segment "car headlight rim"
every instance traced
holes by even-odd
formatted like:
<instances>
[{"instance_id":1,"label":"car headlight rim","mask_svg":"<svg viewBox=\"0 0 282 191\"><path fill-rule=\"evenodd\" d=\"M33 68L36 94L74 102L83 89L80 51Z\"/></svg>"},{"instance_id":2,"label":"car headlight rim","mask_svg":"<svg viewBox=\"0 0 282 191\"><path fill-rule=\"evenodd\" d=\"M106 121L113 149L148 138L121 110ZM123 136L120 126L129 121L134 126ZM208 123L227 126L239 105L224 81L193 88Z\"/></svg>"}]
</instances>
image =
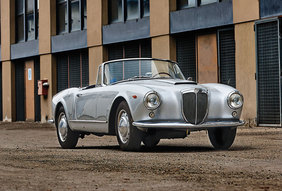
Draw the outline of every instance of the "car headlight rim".
<instances>
[{"instance_id":1,"label":"car headlight rim","mask_svg":"<svg viewBox=\"0 0 282 191\"><path fill-rule=\"evenodd\" d=\"M235 92L231 92L228 96L227 103L228 101L228 106L232 109L238 109L242 108L244 103L244 99L242 95L243 94L241 94L237 91L233 91Z\"/></svg>"},{"instance_id":2,"label":"car headlight rim","mask_svg":"<svg viewBox=\"0 0 282 191\"><path fill-rule=\"evenodd\" d=\"M143 101L146 108L150 110L154 110L158 108L161 104L161 100L157 92L153 91L151 91L147 93L144 97L144 101Z\"/></svg>"}]
</instances>

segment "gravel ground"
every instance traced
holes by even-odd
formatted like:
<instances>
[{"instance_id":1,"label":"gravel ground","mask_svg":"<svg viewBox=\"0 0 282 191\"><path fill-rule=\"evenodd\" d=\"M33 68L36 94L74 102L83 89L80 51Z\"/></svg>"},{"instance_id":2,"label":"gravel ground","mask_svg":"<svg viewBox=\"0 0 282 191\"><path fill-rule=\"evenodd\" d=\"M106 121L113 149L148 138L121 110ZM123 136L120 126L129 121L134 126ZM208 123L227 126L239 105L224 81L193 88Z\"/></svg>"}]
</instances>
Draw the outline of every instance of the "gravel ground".
<instances>
[{"instance_id":1,"label":"gravel ground","mask_svg":"<svg viewBox=\"0 0 282 191\"><path fill-rule=\"evenodd\" d=\"M79 141L78 148L71 150L64 150L59 147L54 127L46 124L28 123L0 123L0 190L40 190L44 191L59 190L178 190L278 190L282 190L282 129L268 128L239 128L235 142L229 151L215 151L210 144L205 131L191 133L186 139L162 140L157 147L150 149L142 148L141 152L124 152L120 151L115 137L106 136L102 137L88 136L84 139Z\"/></svg>"}]
</instances>

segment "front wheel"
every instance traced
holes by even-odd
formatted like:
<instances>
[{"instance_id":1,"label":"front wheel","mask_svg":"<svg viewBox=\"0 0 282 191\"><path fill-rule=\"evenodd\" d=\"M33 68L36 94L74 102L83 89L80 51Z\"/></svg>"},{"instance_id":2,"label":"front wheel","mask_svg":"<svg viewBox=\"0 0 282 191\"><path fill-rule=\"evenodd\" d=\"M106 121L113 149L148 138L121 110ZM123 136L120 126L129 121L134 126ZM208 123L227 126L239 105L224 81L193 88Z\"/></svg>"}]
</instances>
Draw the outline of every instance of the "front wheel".
<instances>
[{"instance_id":1,"label":"front wheel","mask_svg":"<svg viewBox=\"0 0 282 191\"><path fill-rule=\"evenodd\" d=\"M145 137L143 140L144 145L146 146L144 147L151 148L152 148L156 146L160 141L160 139L155 137Z\"/></svg>"},{"instance_id":2,"label":"front wheel","mask_svg":"<svg viewBox=\"0 0 282 191\"><path fill-rule=\"evenodd\" d=\"M220 150L226 150L230 148L233 143L235 139L236 133L237 128L236 127L230 128L224 127L226 128L213 128L208 130L208 135L211 143L215 149Z\"/></svg>"},{"instance_id":3,"label":"front wheel","mask_svg":"<svg viewBox=\"0 0 282 191\"><path fill-rule=\"evenodd\" d=\"M63 149L70 149L74 148L77 144L79 136L80 135L76 132L72 131L69 127L64 109L65 108L61 107L60 108L56 117L56 125L58 140L60 144Z\"/></svg>"},{"instance_id":4,"label":"front wheel","mask_svg":"<svg viewBox=\"0 0 282 191\"><path fill-rule=\"evenodd\" d=\"M115 128L118 142L122 150L131 151L138 151L141 147L141 143L143 135L143 132L138 129L134 126L132 124L133 120L131 115L130 110L126 102L124 101L119 104L119 105L117 109L115 120Z\"/></svg>"}]
</instances>

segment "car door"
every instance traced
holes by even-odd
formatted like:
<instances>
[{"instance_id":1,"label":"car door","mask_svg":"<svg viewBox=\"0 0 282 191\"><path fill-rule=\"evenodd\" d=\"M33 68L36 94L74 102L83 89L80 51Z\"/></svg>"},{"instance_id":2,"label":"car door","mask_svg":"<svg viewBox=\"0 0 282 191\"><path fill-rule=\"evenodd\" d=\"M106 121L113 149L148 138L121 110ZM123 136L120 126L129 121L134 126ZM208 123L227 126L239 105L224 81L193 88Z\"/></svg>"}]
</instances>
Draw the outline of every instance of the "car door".
<instances>
[{"instance_id":1,"label":"car door","mask_svg":"<svg viewBox=\"0 0 282 191\"><path fill-rule=\"evenodd\" d=\"M103 119L100 118L97 111L97 105L99 98L99 91L95 90L103 87L98 87L96 88L88 89L79 91L76 95L75 98L75 116L76 120L69 121L70 124L72 128L73 129L77 131L87 132L94 133L108 133L108 128L107 121Z\"/></svg>"},{"instance_id":2,"label":"car door","mask_svg":"<svg viewBox=\"0 0 282 191\"><path fill-rule=\"evenodd\" d=\"M108 133L108 129L107 120L100 116L104 116L107 114L102 114L98 112L98 108L97 106L99 102L99 98L103 88L101 85L101 68L100 66L98 73L98 77L97 81L96 86L88 89L83 89L78 92L75 96L75 119L77 120L74 120L72 126L73 124L74 129L81 131L97 133Z\"/></svg>"},{"instance_id":3,"label":"car door","mask_svg":"<svg viewBox=\"0 0 282 191\"><path fill-rule=\"evenodd\" d=\"M92 88L94 89L88 89L79 91L76 95L75 100L75 118L78 120L89 120L87 121L99 120L97 116L97 104L99 96L98 92L94 90L97 88Z\"/></svg>"}]
</instances>

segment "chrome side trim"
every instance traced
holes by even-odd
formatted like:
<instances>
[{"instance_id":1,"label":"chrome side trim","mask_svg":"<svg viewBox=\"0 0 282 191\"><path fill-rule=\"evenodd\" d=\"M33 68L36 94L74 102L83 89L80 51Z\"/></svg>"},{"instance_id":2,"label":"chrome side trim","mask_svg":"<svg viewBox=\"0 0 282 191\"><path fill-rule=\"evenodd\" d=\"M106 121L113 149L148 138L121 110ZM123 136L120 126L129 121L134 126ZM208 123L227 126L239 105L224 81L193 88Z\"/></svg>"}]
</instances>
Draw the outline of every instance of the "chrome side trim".
<instances>
[{"instance_id":1,"label":"chrome side trim","mask_svg":"<svg viewBox=\"0 0 282 191\"><path fill-rule=\"evenodd\" d=\"M51 119L47 121L47 123L52 124L55 122L53 121L55 120Z\"/></svg>"},{"instance_id":2,"label":"chrome side trim","mask_svg":"<svg viewBox=\"0 0 282 191\"><path fill-rule=\"evenodd\" d=\"M189 124L191 123L179 122L133 122L133 126L135 126L141 128L161 128L184 129L199 129L217 127L235 127L244 125L246 123L243 121L239 121L235 122L225 121L219 122L215 121L217 122L208 122L197 125Z\"/></svg>"},{"instance_id":3,"label":"chrome side trim","mask_svg":"<svg viewBox=\"0 0 282 191\"><path fill-rule=\"evenodd\" d=\"M69 120L69 122L76 123L107 123L107 121L92 120Z\"/></svg>"},{"instance_id":4,"label":"chrome side trim","mask_svg":"<svg viewBox=\"0 0 282 191\"><path fill-rule=\"evenodd\" d=\"M109 130L107 121L91 120L69 120L68 122L71 129L75 131L87 132L94 133L103 133L107 134Z\"/></svg>"}]
</instances>

